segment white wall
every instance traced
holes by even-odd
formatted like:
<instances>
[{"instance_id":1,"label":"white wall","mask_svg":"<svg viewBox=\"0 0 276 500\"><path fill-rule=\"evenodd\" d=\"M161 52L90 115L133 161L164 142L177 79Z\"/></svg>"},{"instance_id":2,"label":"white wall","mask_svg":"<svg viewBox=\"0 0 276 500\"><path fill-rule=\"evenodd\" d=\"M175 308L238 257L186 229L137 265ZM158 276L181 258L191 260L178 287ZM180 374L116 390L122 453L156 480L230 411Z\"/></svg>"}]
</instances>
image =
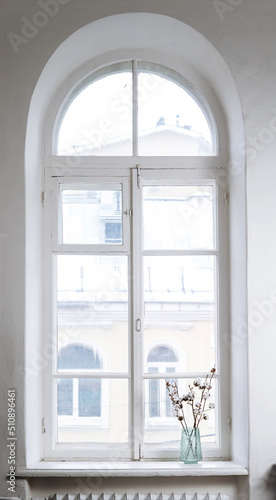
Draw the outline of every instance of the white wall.
<instances>
[{"instance_id":1,"label":"white wall","mask_svg":"<svg viewBox=\"0 0 276 500\"><path fill-rule=\"evenodd\" d=\"M222 56L235 82L243 113L247 147L247 182L246 195L248 250L248 313L249 335L243 325L243 317L237 307L234 319L234 349L237 360L249 341L249 430L250 500L269 499L271 494L264 488L264 478L276 457L276 404L274 396L274 357L276 338L274 331L276 319L274 292L276 287L274 212L276 208L274 182L276 178L274 163L276 144L275 64L274 60L276 5L273 0L223 0L219 2L207 0L63 0L58 13L35 32L26 34L30 37L18 45L16 53L7 36L11 32L21 36L24 15L30 21L41 8L35 0L1 0L0 7L1 48L0 141L1 160L0 205L0 309L1 313L0 384L0 447L0 494L4 496L8 493L5 475L7 471L7 389L15 387L17 391L17 454L19 464L25 462L24 438L25 434L23 378L25 315L35 343L35 330L40 328L39 287L37 277L40 268L38 259L32 260L30 254L39 249L39 196L32 202L37 208L30 226L25 226L25 208L29 206L32 186L28 185L26 204L24 169L26 128L31 98L42 70L53 53L65 39L81 27L102 17L127 12L150 12L170 16L189 25L203 35ZM246 485L233 478L213 479L201 478L199 482L178 479L154 480L107 479L94 486L100 490L117 488L126 491L130 484L131 489L180 490L194 491L197 487L214 491L230 491L240 500L249 498L242 492ZM47 482L37 479L30 483L32 495L68 490L77 491L79 484L55 479ZM38 120L28 137L28 144L34 147L30 166L35 173L38 150L38 130L41 124ZM234 244L234 264L238 273L243 271L239 258L239 248ZM227 77L225 72L225 87L221 84L222 98L227 105ZM163 32L164 40L170 47L171 33ZM27 278L25 282L25 247L28 253ZM238 222L239 214L232 210L232 225ZM32 292L33 301L25 306L26 296ZM35 440L40 439L38 430L34 429L31 437ZM242 135L241 124L237 123L237 136ZM241 405L246 407L246 403L240 393ZM206 53L201 54L207 67ZM230 119L236 125L234 112ZM232 177L238 184L240 177ZM244 290L240 298L245 301ZM129 37L133 31L130 25ZM210 73L216 69L210 66Z\"/></svg>"}]
</instances>

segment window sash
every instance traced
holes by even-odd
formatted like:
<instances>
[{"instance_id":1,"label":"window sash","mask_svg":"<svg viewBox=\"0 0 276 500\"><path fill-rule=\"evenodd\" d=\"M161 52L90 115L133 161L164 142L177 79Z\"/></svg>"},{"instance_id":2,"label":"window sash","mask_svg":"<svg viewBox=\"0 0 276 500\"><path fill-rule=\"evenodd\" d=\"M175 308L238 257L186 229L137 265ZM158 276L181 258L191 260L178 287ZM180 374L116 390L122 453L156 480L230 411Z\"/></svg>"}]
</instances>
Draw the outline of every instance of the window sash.
<instances>
[{"instance_id":1,"label":"window sash","mask_svg":"<svg viewBox=\"0 0 276 500\"><path fill-rule=\"evenodd\" d=\"M78 177L74 178L59 177L55 177L51 180L49 188L54 210L52 217L51 240L52 238L52 251L64 253L75 252L101 252L105 253L110 252L122 252L129 253L130 233L128 218L128 213L130 205L128 185L129 181L128 177L108 177L108 181L106 178L97 176L86 179ZM118 185L122 185L122 206L121 210L122 218L122 244L110 244L110 242L99 244L63 243L62 238L62 210L61 195L62 191L68 189L85 190L94 190L103 188L106 190L116 189Z\"/></svg>"},{"instance_id":2,"label":"window sash","mask_svg":"<svg viewBox=\"0 0 276 500\"><path fill-rule=\"evenodd\" d=\"M144 315L138 312L144 310L143 295L143 279L141 280L139 269L143 268L142 261L144 256L149 255L169 255L173 256L182 255L213 255L219 262L219 238L216 230L218 223L218 213L217 208L218 202L218 198L216 182L216 175L209 176L202 172L197 172L197 176L193 176L193 172L173 170L168 171L142 168L133 172L133 184L134 218L133 225L140 228L140 233L134 230L134 246L137 250L136 263L136 267L137 271L134 270L134 277L141 281L137 289L140 289L140 296L134 301L134 305L139 304L134 314L141 322L141 330L144 331ZM142 206L142 187L154 185L169 186L173 185L177 186L182 185L211 185L214 189L214 211L213 215L214 219L214 249L209 251L200 250L143 250L142 239L142 219L140 207ZM144 415L142 414L139 421L137 416L137 428L136 433L140 432L140 453L145 458L159 458L164 457L171 458L177 456L176 452L165 450L163 444L156 444L155 446L145 442L145 432L146 428L143 427ZM143 373L143 367L140 382L137 380L137 392L143 393L145 384L147 379L158 378L165 378L165 374L156 374ZM215 456L212 450L222 446L220 428L218 425L217 434L217 443L212 443L208 444L208 456ZM174 374L174 378L178 378L183 379L193 377L202 376L202 373L195 372L189 374L187 371L184 375L183 373ZM219 352L217 351L216 356L217 366L220 362L218 356ZM140 348L142 351L144 339L142 338ZM218 291L216 286L215 291L215 296L217 297ZM217 371L217 379L221 375ZM217 399L217 408L220 406ZM147 426L147 417L144 424ZM217 282L218 276L216 275L215 281ZM163 424L168 424L164 420ZM216 322L218 326L218 317ZM222 201L219 193L220 201Z\"/></svg>"}]
</instances>

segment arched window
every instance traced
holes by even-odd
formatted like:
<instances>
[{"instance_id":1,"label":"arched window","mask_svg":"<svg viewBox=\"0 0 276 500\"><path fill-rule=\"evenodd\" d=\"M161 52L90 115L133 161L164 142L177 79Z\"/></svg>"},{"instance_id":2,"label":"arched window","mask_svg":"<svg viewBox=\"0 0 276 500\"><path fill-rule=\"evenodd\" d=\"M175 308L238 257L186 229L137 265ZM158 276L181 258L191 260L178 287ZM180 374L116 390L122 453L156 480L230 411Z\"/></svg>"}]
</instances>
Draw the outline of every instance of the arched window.
<instances>
[{"instance_id":1,"label":"arched window","mask_svg":"<svg viewBox=\"0 0 276 500\"><path fill-rule=\"evenodd\" d=\"M102 368L100 359L97 353L95 354L93 350L82 345L73 344L62 348L60 351L58 358L58 369L60 370L71 369L75 370L80 369L100 369Z\"/></svg>"},{"instance_id":2,"label":"arched window","mask_svg":"<svg viewBox=\"0 0 276 500\"><path fill-rule=\"evenodd\" d=\"M57 123L57 136L56 151L57 155L108 156L129 156L133 155L146 156L203 156L216 154L216 133L211 113L202 96L182 77L173 71L161 66L140 61L132 61L109 66L94 73L79 85L66 100L66 105L60 112Z\"/></svg>"},{"instance_id":3,"label":"arched window","mask_svg":"<svg viewBox=\"0 0 276 500\"><path fill-rule=\"evenodd\" d=\"M218 339L227 329L227 254L224 250L227 239L227 210L222 183L221 154L223 133L216 124L216 113L196 85L185 77L185 68L180 72L173 66L160 64L160 56L147 62L141 57L131 57L122 62L122 56L110 55L110 62L104 65L93 61L93 70L77 78L69 91L63 87L50 114L52 127L46 146L45 170L47 207L46 214L46 328L57 341L59 355L47 375L48 394L52 393L52 403L49 407L49 420L54 411L60 416L53 423L53 441L48 440L48 456L69 457L71 452L80 457L107 457L109 452L120 458L164 458L164 439L168 444L165 457L174 458L178 456L178 425L166 394L165 379L173 375L184 390L194 377L204 374L227 358L227 347ZM220 404L221 396L227 393L226 382L217 370L213 389L217 407L214 428L206 440L206 456L216 457L224 454L227 449L227 422L222 416L227 410L227 396L224 405ZM101 418L103 407L108 409L109 419L89 430L89 440L82 435L81 422L90 425L84 418ZM103 369L98 354L81 345L79 339L90 339L88 345L96 345L106 352L109 362ZM68 424L67 434L62 431L61 419L74 415L78 417L78 434ZM100 402L104 384L108 388L104 405ZM68 360L71 356L76 357L76 365ZM71 345L63 348L69 338ZM53 387L57 387L57 406L55 393Z\"/></svg>"},{"instance_id":4,"label":"arched window","mask_svg":"<svg viewBox=\"0 0 276 500\"><path fill-rule=\"evenodd\" d=\"M58 380L57 393L57 409L58 415L62 416L66 415L74 417L101 417L101 380L89 378L61 378ZM58 358L58 369L61 374L67 370L74 371L79 374L83 370L101 369L102 367L99 357L93 350L82 345L72 344L61 349Z\"/></svg>"},{"instance_id":5,"label":"arched window","mask_svg":"<svg viewBox=\"0 0 276 500\"><path fill-rule=\"evenodd\" d=\"M163 379L149 379L146 396L146 414L148 418L158 418L158 420L174 416L174 411L166 389L165 380ZM147 357L148 373L156 374L161 373L166 373L169 380L173 373L177 371L178 358L174 352L170 347L162 345L158 345L151 349Z\"/></svg>"},{"instance_id":6,"label":"arched window","mask_svg":"<svg viewBox=\"0 0 276 500\"><path fill-rule=\"evenodd\" d=\"M170 363L174 364L177 363L177 357L173 351L173 350L166 346L160 345L159 345L150 350L149 355L148 353L147 361L149 364L160 363L170 364Z\"/></svg>"}]
</instances>

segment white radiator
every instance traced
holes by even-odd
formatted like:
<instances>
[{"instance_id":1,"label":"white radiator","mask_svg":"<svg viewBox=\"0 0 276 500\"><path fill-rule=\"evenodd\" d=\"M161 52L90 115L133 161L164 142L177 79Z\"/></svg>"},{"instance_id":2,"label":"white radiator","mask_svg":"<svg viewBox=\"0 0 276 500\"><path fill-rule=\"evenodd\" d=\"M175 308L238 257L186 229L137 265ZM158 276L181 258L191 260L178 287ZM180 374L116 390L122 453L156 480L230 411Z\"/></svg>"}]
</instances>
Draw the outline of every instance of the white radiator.
<instances>
[{"instance_id":1,"label":"white radiator","mask_svg":"<svg viewBox=\"0 0 276 500\"><path fill-rule=\"evenodd\" d=\"M219 493L215 494L209 493L178 494L174 493L166 494L163 493L157 494L150 493L146 494L138 493L132 494L126 493L122 494L116 493L110 494L102 493L98 494L92 493L88 494L71 494L53 494L48 497L44 498L34 498L31 500L230 500L229 496L224 494Z\"/></svg>"}]
</instances>

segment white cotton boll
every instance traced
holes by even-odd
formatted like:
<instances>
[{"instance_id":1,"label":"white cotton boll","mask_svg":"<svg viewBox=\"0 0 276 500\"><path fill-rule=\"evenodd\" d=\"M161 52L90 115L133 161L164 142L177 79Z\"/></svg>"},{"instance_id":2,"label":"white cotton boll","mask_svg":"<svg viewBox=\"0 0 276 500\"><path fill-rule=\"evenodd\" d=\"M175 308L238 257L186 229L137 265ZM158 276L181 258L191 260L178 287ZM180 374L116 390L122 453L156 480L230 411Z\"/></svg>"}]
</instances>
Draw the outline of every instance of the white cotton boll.
<instances>
[{"instance_id":1,"label":"white cotton boll","mask_svg":"<svg viewBox=\"0 0 276 500\"><path fill-rule=\"evenodd\" d=\"M197 387L200 386L201 382L201 380L198 376L194 381L193 384L195 384L193 385Z\"/></svg>"}]
</instances>

